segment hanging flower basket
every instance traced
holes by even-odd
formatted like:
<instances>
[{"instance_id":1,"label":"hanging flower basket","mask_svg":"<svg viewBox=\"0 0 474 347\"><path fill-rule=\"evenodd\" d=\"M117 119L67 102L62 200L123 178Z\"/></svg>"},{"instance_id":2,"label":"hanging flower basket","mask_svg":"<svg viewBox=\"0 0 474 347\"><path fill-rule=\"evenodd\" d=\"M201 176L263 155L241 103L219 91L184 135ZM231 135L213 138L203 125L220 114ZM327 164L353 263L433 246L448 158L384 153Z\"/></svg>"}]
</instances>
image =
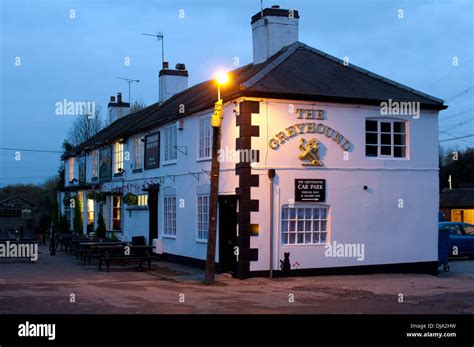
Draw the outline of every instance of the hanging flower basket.
<instances>
[{"instance_id":1,"label":"hanging flower basket","mask_svg":"<svg viewBox=\"0 0 474 347\"><path fill-rule=\"evenodd\" d=\"M129 205L137 205L138 203L138 196L132 193L127 193L124 197L123 199L126 204Z\"/></svg>"}]
</instances>

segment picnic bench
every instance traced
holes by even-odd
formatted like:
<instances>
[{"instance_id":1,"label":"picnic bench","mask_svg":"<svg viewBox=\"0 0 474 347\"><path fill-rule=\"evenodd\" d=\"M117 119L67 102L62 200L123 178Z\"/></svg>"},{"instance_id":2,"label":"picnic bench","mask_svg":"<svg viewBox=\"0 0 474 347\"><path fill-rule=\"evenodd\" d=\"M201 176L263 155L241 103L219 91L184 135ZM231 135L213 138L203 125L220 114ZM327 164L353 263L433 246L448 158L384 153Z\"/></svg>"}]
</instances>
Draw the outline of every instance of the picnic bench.
<instances>
[{"instance_id":1,"label":"picnic bench","mask_svg":"<svg viewBox=\"0 0 474 347\"><path fill-rule=\"evenodd\" d=\"M98 245L96 247L100 253L99 260L99 270L103 269L102 268L102 263L105 262L107 271L109 271L111 263L120 263L120 264L136 262L139 264L138 268L141 269L144 261L148 263L148 269L151 269L152 252L153 246L143 245Z\"/></svg>"},{"instance_id":2,"label":"picnic bench","mask_svg":"<svg viewBox=\"0 0 474 347\"><path fill-rule=\"evenodd\" d=\"M92 258L100 258L102 252L96 247L98 246L109 245L107 246L125 245L125 242L115 241L89 241L87 242L83 242L79 243L79 246L77 251L79 259L81 259L84 263L88 262L90 266Z\"/></svg>"}]
</instances>

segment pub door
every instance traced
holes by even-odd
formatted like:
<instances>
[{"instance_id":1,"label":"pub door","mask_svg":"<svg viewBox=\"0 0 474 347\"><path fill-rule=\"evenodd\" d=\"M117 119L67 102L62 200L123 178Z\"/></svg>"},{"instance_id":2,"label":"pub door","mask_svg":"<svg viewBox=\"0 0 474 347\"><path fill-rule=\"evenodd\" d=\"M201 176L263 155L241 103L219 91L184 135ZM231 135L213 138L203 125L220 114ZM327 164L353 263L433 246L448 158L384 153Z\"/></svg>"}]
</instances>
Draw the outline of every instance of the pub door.
<instances>
[{"instance_id":1,"label":"pub door","mask_svg":"<svg viewBox=\"0 0 474 347\"><path fill-rule=\"evenodd\" d=\"M158 189L149 189L148 192L148 200L149 222L149 235L148 239L149 245L152 245L154 239L158 239Z\"/></svg>"},{"instance_id":2,"label":"pub door","mask_svg":"<svg viewBox=\"0 0 474 347\"><path fill-rule=\"evenodd\" d=\"M237 244L237 199L235 195L227 195L223 196L219 196L219 269L220 272L224 272L235 273L236 267L236 257L234 254L234 248Z\"/></svg>"}]
</instances>

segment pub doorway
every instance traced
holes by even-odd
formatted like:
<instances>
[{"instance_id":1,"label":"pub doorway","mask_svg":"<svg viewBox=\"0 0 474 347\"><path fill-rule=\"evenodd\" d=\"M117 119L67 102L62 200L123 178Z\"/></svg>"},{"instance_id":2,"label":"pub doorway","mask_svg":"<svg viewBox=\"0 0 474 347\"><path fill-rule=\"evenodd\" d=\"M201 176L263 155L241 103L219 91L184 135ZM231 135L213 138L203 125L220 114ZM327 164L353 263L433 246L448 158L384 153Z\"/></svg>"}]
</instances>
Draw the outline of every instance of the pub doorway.
<instances>
[{"instance_id":1,"label":"pub doorway","mask_svg":"<svg viewBox=\"0 0 474 347\"><path fill-rule=\"evenodd\" d=\"M153 239L158 239L158 188L152 188L148 190L148 201L149 223L149 234L148 241L149 245L153 245Z\"/></svg>"},{"instance_id":2,"label":"pub doorway","mask_svg":"<svg viewBox=\"0 0 474 347\"><path fill-rule=\"evenodd\" d=\"M219 272L225 272L234 274L236 269L236 257L234 254L234 248L237 244L237 197L234 195L224 195L218 197L219 207L219 266L218 268Z\"/></svg>"}]
</instances>

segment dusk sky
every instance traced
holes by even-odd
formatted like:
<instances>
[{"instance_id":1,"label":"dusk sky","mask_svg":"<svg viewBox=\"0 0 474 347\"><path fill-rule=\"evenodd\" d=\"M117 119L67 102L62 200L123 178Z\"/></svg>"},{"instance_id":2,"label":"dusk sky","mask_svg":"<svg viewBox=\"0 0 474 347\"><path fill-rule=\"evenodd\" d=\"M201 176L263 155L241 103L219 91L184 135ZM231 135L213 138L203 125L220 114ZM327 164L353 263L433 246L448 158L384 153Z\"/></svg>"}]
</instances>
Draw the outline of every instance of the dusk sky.
<instances>
[{"instance_id":1,"label":"dusk sky","mask_svg":"<svg viewBox=\"0 0 474 347\"><path fill-rule=\"evenodd\" d=\"M75 116L59 116L55 114L55 103L64 99L75 101L90 100L101 106L104 117L109 97L121 91L128 100L128 85L115 77L139 79L140 83L132 85L132 100L141 100L148 105L158 101L158 73L161 63L161 42L140 33L164 32L165 58L173 68L177 63L185 63L189 73L189 86L213 77L218 69L232 70L236 56L241 66L252 62L252 40L250 19L260 8L260 0L226 1L209 0L173 1L160 0L150 1L110 0L90 1L38 1L0 0L0 45L1 49L0 102L0 186L12 183L40 183L56 174L59 164L59 153L29 152L22 149L58 151ZM474 135L474 1L462 1L316 1L312 0L270 1L264 0L264 8L276 4L283 8L296 9L300 12L299 41L342 59L347 56L351 63L444 100L450 107L440 114L440 139ZM474 145L474 136L441 143L445 146L462 148ZM15 160L15 151L4 148L21 149L21 160Z\"/></svg>"}]
</instances>

